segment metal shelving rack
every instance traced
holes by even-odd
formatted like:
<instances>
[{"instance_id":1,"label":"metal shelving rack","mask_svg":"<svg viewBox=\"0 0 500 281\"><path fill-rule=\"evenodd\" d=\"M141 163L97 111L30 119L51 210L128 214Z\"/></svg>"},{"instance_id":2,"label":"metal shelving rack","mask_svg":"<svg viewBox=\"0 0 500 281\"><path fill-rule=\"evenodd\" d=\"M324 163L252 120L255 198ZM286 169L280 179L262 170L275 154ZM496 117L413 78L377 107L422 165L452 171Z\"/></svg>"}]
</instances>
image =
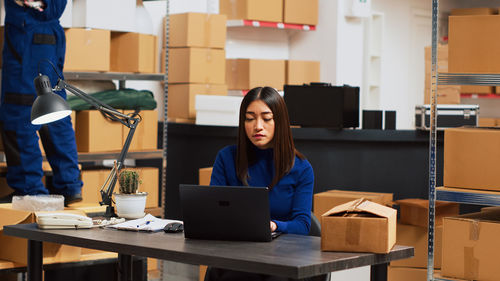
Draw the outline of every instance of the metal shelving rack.
<instances>
[{"instance_id":1,"label":"metal shelving rack","mask_svg":"<svg viewBox=\"0 0 500 281\"><path fill-rule=\"evenodd\" d=\"M428 256L427 281L440 280L448 280L443 278L434 278L434 245L435 201L438 200L468 204L472 204L500 206L500 193L494 192L447 188L443 187L436 188L436 136L436 123L437 117L436 112L437 90L437 85L471 85L494 86L500 86L500 74L478 74L456 73L437 73L437 52L439 0L432 0L432 50L431 57L432 63L431 76L431 120L429 150L429 220L428 243Z\"/></svg>"}]
</instances>

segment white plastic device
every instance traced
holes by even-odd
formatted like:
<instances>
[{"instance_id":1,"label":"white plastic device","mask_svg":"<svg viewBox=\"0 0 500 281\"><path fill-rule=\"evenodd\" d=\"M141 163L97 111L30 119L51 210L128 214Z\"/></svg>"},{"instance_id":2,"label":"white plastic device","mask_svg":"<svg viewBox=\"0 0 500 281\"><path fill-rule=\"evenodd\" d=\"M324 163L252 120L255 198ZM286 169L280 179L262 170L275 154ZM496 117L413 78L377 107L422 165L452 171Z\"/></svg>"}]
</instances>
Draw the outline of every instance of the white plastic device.
<instances>
[{"instance_id":1,"label":"white plastic device","mask_svg":"<svg viewBox=\"0 0 500 281\"><path fill-rule=\"evenodd\" d=\"M91 218L81 215L70 213L60 213L41 213L37 214L37 223L39 228L44 229L53 229L90 228L93 226L93 222Z\"/></svg>"}]
</instances>

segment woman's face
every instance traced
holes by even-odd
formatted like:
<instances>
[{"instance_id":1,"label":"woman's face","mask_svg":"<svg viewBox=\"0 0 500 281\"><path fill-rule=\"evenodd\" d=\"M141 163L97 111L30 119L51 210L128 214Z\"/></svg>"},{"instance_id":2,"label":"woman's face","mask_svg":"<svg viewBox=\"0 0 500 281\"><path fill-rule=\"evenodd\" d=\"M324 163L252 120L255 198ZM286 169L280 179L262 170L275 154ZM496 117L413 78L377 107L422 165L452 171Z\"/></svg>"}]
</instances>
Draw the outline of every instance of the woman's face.
<instances>
[{"instance_id":1,"label":"woman's face","mask_svg":"<svg viewBox=\"0 0 500 281\"><path fill-rule=\"evenodd\" d=\"M275 124L272 111L262 100L254 100L247 108L245 118L245 127L246 135L254 145L261 149L264 149L272 147L272 142L274 135L275 128Z\"/></svg>"}]
</instances>

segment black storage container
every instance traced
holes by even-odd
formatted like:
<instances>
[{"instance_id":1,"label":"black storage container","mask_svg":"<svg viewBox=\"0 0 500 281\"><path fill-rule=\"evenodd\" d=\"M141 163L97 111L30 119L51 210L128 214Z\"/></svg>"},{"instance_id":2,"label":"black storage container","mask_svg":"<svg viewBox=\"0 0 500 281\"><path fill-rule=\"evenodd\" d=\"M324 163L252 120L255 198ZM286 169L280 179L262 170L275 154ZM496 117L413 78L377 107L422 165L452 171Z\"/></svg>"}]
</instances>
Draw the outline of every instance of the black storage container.
<instances>
[{"instance_id":1,"label":"black storage container","mask_svg":"<svg viewBox=\"0 0 500 281\"><path fill-rule=\"evenodd\" d=\"M436 104L437 118L436 130L442 130L448 128L467 126L478 126L479 116L479 105L466 105L456 104L450 105ZM428 130L430 129L430 105L419 105L415 107L415 126L417 129Z\"/></svg>"},{"instance_id":2,"label":"black storage container","mask_svg":"<svg viewBox=\"0 0 500 281\"><path fill-rule=\"evenodd\" d=\"M341 86L333 86L327 83L312 83L309 85L284 85L284 99L289 112L291 124L303 127L349 128L355 128L359 127L359 87L352 87L347 85Z\"/></svg>"}]
</instances>

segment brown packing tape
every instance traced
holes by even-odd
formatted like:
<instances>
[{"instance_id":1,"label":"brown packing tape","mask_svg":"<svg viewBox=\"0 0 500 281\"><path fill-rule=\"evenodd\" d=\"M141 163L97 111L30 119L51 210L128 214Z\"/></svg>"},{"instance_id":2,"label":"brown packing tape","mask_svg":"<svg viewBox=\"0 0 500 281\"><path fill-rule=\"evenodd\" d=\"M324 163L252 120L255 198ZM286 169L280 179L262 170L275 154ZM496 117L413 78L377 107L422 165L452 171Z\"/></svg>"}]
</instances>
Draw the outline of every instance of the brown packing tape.
<instances>
[{"instance_id":1,"label":"brown packing tape","mask_svg":"<svg viewBox=\"0 0 500 281\"><path fill-rule=\"evenodd\" d=\"M204 46L210 46L211 30L211 26L210 22L211 17L209 13L205 14L204 34Z\"/></svg>"},{"instance_id":2,"label":"brown packing tape","mask_svg":"<svg viewBox=\"0 0 500 281\"><path fill-rule=\"evenodd\" d=\"M478 220L474 220L469 224L470 226L469 239L472 241L476 241L479 239L480 229L480 225Z\"/></svg>"},{"instance_id":3,"label":"brown packing tape","mask_svg":"<svg viewBox=\"0 0 500 281\"><path fill-rule=\"evenodd\" d=\"M346 231L345 235L346 239L346 244L349 245L359 245L360 239L360 232L362 219L350 218L347 221Z\"/></svg>"},{"instance_id":4,"label":"brown packing tape","mask_svg":"<svg viewBox=\"0 0 500 281\"><path fill-rule=\"evenodd\" d=\"M465 279L470 280L478 280L479 262L475 257L474 259L474 248L472 247L464 247L464 275Z\"/></svg>"},{"instance_id":5,"label":"brown packing tape","mask_svg":"<svg viewBox=\"0 0 500 281\"><path fill-rule=\"evenodd\" d=\"M238 16L238 5L240 4L237 4L243 1L237 0L230 0L231 4L230 3L231 9L231 18L237 18Z\"/></svg>"},{"instance_id":6,"label":"brown packing tape","mask_svg":"<svg viewBox=\"0 0 500 281\"><path fill-rule=\"evenodd\" d=\"M237 73L238 71L238 59L231 59L231 66L230 70L226 70L226 71L230 71L231 80L233 85L230 85L231 89L232 88L239 85L238 77L239 77ZM225 81L228 83L229 85L229 81Z\"/></svg>"},{"instance_id":7,"label":"brown packing tape","mask_svg":"<svg viewBox=\"0 0 500 281\"><path fill-rule=\"evenodd\" d=\"M211 53L211 49L205 49L206 55L206 61L208 66L209 64L209 69L208 67L207 71L210 71L210 66L211 68L213 59ZM205 84L207 84L211 83L210 79L210 75L206 75L205 78Z\"/></svg>"}]
</instances>

